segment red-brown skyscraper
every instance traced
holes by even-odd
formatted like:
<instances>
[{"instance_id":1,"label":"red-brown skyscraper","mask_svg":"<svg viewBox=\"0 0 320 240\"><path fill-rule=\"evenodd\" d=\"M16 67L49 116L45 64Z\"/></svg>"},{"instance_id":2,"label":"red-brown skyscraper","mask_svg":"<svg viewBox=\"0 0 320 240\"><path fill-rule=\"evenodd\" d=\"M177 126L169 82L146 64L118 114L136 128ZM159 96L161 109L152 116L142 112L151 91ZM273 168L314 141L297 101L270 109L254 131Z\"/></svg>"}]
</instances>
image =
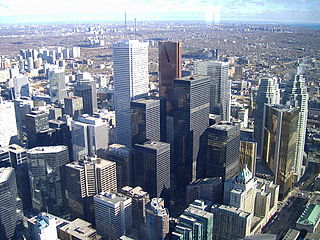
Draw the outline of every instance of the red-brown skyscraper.
<instances>
[{"instance_id":1,"label":"red-brown skyscraper","mask_svg":"<svg viewBox=\"0 0 320 240\"><path fill-rule=\"evenodd\" d=\"M173 99L174 79L182 77L181 70L182 65L181 48L181 42L166 41L164 42L159 42L159 70L160 80L159 93L160 97L164 97L167 103L166 107L168 114L173 108Z\"/></svg>"}]
</instances>

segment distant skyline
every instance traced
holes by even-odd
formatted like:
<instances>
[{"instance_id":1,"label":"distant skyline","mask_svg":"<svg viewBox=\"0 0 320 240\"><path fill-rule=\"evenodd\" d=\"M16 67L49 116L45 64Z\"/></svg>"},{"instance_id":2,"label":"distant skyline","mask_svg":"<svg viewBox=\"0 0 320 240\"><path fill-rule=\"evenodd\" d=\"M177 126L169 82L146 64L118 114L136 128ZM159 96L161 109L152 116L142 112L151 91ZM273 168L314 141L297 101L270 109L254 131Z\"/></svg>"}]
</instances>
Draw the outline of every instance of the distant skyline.
<instances>
[{"instance_id":1,"label":"distant skyline","mask_svg":"<svg viewBox=\"0 0 320 240\"><path fill-rule=\"evenodd\" d=\"M168 0L92 0L88 1L78 0L57 0L53 1L49 0L0 0L0 24L22 23L61 22L114 21L119 21L124 19L124 13L126 10L128 21L132 21L135 17L139 21L182 20L201 20L211 23L217 23L228 20L239 21L257 21L287 23L320 23L320 15L319 0L210 0L176 0L172 1Z\"/></svg>"}]
</instances>

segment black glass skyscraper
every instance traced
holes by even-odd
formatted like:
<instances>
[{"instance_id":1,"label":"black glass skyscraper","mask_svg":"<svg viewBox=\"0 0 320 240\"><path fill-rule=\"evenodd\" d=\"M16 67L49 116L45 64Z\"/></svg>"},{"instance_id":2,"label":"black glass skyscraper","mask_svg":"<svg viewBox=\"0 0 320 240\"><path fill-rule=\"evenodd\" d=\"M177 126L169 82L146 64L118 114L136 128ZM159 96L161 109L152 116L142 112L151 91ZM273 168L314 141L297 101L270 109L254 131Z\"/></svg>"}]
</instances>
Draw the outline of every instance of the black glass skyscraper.
<instances>
[{"instance_id":1,"label":"black glass skyscraper","mask_svg":"<svg viewBox=\"0 0 320 240\"><path fill-rule=\"evenodd\" d=\"M200 137L208 126L209 118L209 85L210 83L209 78L198 76L192 77L187 77L175 79L174 84L174 154L172 167L174 176L176 177L175 182L176 186L181 189L196 179L196 169L199 147Z\"/></svg>"},{"instance_id":2,"label":"black glass skyscraper","mask_svg":"<svg viewBox=\"0 0 320 240\"><path fill-rule=\"evenodd\" d=\"M204 135L204 147L205 149L201 157L198 168L198 177L202 178L205 177L221 177L225 180L229 179L235 176L239 173L240 169L239 151L240 147L240 125L234 125L228 122L222 122L217 124L216 124L209 127Z\"/></svg>"}]
</instances>

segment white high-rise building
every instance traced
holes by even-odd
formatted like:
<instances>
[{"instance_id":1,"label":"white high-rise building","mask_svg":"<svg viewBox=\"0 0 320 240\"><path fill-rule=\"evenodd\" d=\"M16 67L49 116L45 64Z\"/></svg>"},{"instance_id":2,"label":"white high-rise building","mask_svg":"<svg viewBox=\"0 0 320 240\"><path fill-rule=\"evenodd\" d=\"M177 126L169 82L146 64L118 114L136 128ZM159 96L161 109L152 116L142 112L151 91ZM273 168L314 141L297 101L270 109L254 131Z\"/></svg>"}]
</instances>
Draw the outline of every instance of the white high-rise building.
<instances>
[{"instance_id":1,"label":"white high-rise building","mask_svg":"<svg viewBox=\"0 0 320 240\"><path fill-rule=\"evenodd\" d=\"M97 232L100 235L105 239L111 240L115 240L119 239L123 235L124 235L132 230L132 198L126 196L122 194L108 193L103 192L95 196L94 195L95 216L95 220Z\"/></svg>"},{"instance_id":2,"label":"white high-rise building","mask_svg":"<svg viewBox=\"0 0 320 240\"><path fill-rule=\"evenodd\" d=\"M87 115L82 115L82 117L79 117L77 121L72 121L72 134L73 154L74 160L79 160L85 156L92 156L97 155L97 152L101 149L108 149L108 134L109 126L107 122L99 118L91 117Z\"/></svg>"},{"instance_id":3,"label":"white high-rise building","mask_svg":"<svg viewBox=\"0 0 320 240\"><path fill-rule=\"evenodd\" d=\"M52 69L54 70L49 70L48 75L48 77L50 85L50 99L52 103L56 103L60 102L61 103L67 95L66 88L65 78L65 74L63 69Z\"/></svg>"},{"instance_id":4,"label":"white high-rise building","mask_svg":"<svg viewBox=\"0 0 320 240\"><path fill-rule=\"evenodd\" d=\"M130 101L147 95L149 88L148 59L148 42L140 42L137 40L128 40L113 44L113 63L115 108L116 120L116 142L131 147L131 124Z\"/></svg>"},{"instance_id":5,"label":"white high-rise building","mask_svg":"<svg viewBox=\"0 0 320 240\"><path fill-rule=\"evenodd\" d=\"M225 62L213 61L203 61L195 63L195 67L196 75L205 75L210 76L210 113L215 114L221 115L221 121L230 121L231 92L231 83L228 79L228 74L229 64Z\"/></svg>"},{"instance_id":6,"label":"white high-rise building","mask_svg":"<svg viewBox=\"0 0 320 240\"><path fill-rule=\"evenodd\" d=\"M307 92L307 89L303 75L295 75L288 83L285 91L283 100L285 105L287 104L291 106L300 108L299 116L297 133L298 133L296 148L296 152L294 162L294 167L295 181L299 181L305 170L305 166L303 166L303 160L305 141L307 123L308 111L308 102L309 96Z\"/></svg>"},{"instance_id":7,"label":"white high-rise building","mask_svg":"<svg viewBox=\"0 0 320 240\"><path fill-rule=\"evenodd\" d=\"M255 117L254 130L255 139L257 142L258 151L258 155L261 156L262 148L262 135L263 129L264 109L266 104L272 104L272 105L281 103L280 102L280 91L278 81L276 78L262 78L260 81L259 89L257 94L255 110L254 117Z\"/></svg>"}]
</instances>

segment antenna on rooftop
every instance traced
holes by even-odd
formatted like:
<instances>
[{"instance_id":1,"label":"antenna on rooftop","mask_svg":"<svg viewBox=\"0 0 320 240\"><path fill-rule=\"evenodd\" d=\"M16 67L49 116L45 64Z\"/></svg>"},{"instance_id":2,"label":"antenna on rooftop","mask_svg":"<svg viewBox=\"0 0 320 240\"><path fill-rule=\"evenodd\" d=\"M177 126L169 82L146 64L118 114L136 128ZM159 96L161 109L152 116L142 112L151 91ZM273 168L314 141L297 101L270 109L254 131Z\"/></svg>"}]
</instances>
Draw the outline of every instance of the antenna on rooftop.
<instances>
[{"instance_id":1,"label":"antenna on rooftop","mask_svg":"<svg viewBox=\"0 0 320 240\"><path fill-rule=\"evenodd\" d=\"M136 39L136 17L134 20L135 22L134 35L134 39Z\"/></svg>"}]
</instances>

